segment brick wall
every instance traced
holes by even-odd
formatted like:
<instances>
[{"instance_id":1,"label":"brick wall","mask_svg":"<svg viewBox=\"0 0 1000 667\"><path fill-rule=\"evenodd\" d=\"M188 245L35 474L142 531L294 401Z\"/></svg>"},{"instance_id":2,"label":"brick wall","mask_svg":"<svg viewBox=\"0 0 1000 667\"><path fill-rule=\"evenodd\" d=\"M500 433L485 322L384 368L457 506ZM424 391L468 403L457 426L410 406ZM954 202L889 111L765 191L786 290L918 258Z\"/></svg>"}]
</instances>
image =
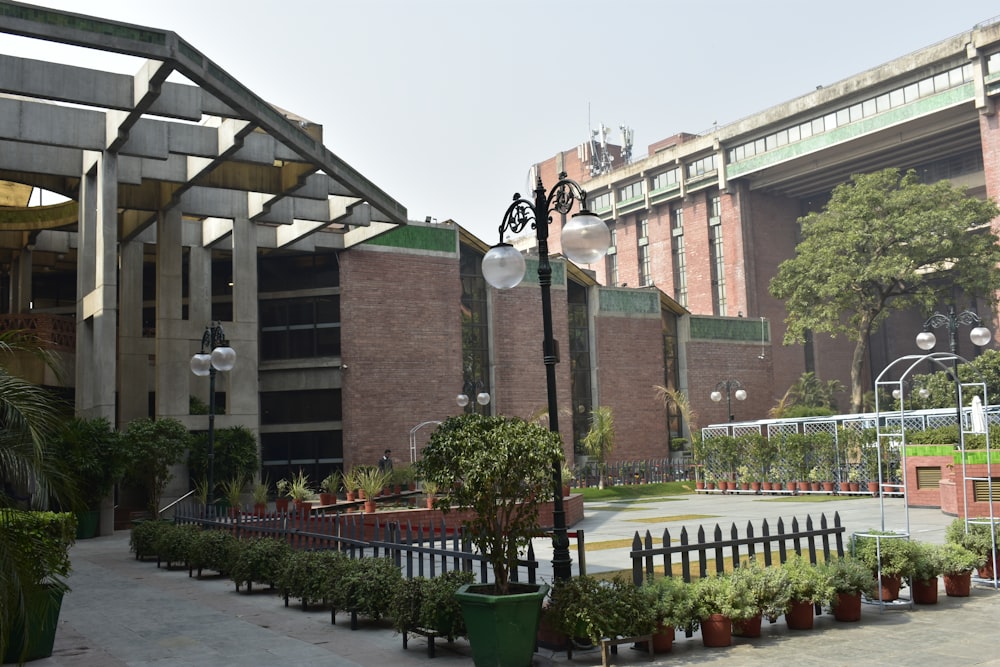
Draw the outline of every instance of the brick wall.
<instances>
[{"instance_id":1,"label":"brick wall","mask_svg":"<svg viewBox=\"0 0 1000 667\"><path fill-rule=\"evenodd\" d=\"M341 254L341 297L343 381L343 422L345 467L376 463L385 448L391 448L397 465L409 461L409 430L422 421L443 419L460 411L454 400L462 385L459 263L456 257L357 248ZM421 432L425 440L430 430Z\"/></svg>"},{"instance_id":2,"label":"brick wall","mask_svg":"<svg viewBox=\"0 0 1000 667\"><path fill-rule=\"evenodd\" d=\"M722 401L718 403L711 401L710 395L718 383L734 379L740 381L747 393L746 401L731 400L735 421L741 421L766 418L768 410L775 404L770 391L774 383L771 358L759 359L759 344L724 341L709 341L697 340L686 343L686 352L688 356L688 396L691 406L697 415L699 426L727 423L728 419L728 408L724 389Z\"/></svg>"}]
</instances>

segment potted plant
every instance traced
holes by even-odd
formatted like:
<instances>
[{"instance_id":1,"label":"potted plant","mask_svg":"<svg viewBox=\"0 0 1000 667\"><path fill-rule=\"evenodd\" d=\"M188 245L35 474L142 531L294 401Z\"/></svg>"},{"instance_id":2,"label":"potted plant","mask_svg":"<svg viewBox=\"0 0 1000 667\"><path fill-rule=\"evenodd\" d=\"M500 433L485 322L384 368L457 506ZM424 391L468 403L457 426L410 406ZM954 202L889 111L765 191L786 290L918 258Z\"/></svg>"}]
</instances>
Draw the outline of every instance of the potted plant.
<instances>
[{"instance_id":1,"label":"potted plant","mask_svg":"<svg viewBox=\"0 0 1000 667\"><path fill-rule=\"evenodd\" d=\"M913 543L906 537L892 532L869 530L866 535L856 535L851 538L850 553L864 563L875 576L879 577L879 599L884 602L896 600L903 580L912 576L914 565Z\"/></svg>"},{"instance_id":2,"label":"potted plant","mask_svg":"<svg viewBox=\"0 0 1000 667\"><path fill-rule=\"evenodd\" d=\"M241 474L234 478L223 482L222 487L223 496L228 504L230 516L234 517L239 513L241 504L242 494L246 484L246 478Z\"/></svg>"},{"instance_id":3,"label":"potted plant","mask_svg":"<svg viewBox=\"0 0 1000 667\"><path fill-rule=\"evenodd\" d=\"M348 502L353 502L355 501L358 488L358 476L359 468L355 467L342 472L342 481L345 492L345 497Z\"/></svg>"},{"instance_id":4,"label":"potted plant","mask_svg":"<svg viewBox=\"0 0 1000 667\"><path fill-rule=\"evenodd\" d=\"M772 623L780 616L786 613L790 602L787 572L782 568L761 566L757 560L746 560L733 570L731 577L738 599L746 600L756 611L754 615L748 618L733 620L733 634L748 637L760 636L761 619L766 618Z\"/></svg>"},{"instance_id":5,"label":"potted plant","mask_svg":"<svg viewBox=\"0 0 1000 667\"><path fill-rule=\"evenodd\" d=\"M534 650L542 601L548 592L547 585L514 583L510 579L511 569L516 567L519 554L539 532L538 503L550 496L552 464L563 460L563 444L560 436L537 424L520 419L471 414L448 418L432 433L417 466L422 479L437 483L444 492L442 500L435 504L445 513L459 507L469 513L462 523L468 529L473 542L489 563L493 576L492 583L462 587L455 595L461 601L476 666L529 664Z\"/></svg>"},{"instance_id":6,"label":"potted plant","mask_svg":"<svg viewBox=\"0 0 1000 667\"><path fill-rule=\"evenodd\" d=\"M326 506L335 505L337 501L337 493L340 481L340 475L339 471L335 471L323 479L320 485L320 504Z\"/></svg>"},{"instance_id":7,"label":"potted plant","mask_svg":"<svg viewBox=\"0 0 1000 667\"><path fill-rule=\"evenodd\" d=\"M75 482L80 498L80 508L77 512L77 539L94 538L98 533L102 501L110 498L115 484L124 475L128 462L128 452L121 436L106 418L89 419L75 418L68 422L52 443L54 460L58 461L66 476ZM110 499L105 507L111 507Z\"/></svg>"},{"instance_id":8,"label":"potted plant","mask_svg":"<svg viewBox=\"0 0 1000 667\"><path fill-rule=\"evenodd\" d=\"M571 483L575 478L575 474L572 467L570 467L567 462L563 462L561 473L561 475L563 486L562 491L563 497L568 497L571 493Z\"/></svg>"},{"instance_id":9,"label":"potted plant","mask_svg":"<svg viewBox=\"0 0 1000 667\"><path fill-rule=\"evenodd\" d=\"M814 622L813 605L830 603L834 597L834 589L827 570L813 564L798 554L792 553L781 567L786 572L790 602L785 617L789 629L812 629Z\"/></svg>"},{"instance_id":10,"label":"potted plant","mask_svg":"<svg viewBox=\"0 0 1000 667\"><path fill-rule=\"evenodd\" d=\"M357 476L357 481L359 489L364 492L365 504L365 512L370 513L376 511L376 498L388 482L392 473L388 470L383 470L373 466L365 466L358 471Z\"/></svg>"},{"instance_id":11,"label":"potted plant","mask_svg":"<svg viewBox=\"0 0 1000 667\"><path fill-rule=\"evenodd\" d=\"M251 492L254 508L255 515L260 516L266 515L269 489L269 481L267 477L257 479L252 488Z\"/></svg>"},{"instance_id":12,"label":"potted plant","mask_svg":"<svg viewBox=\"0 0 1000 667\"><path fill-rule=\"evenodd\" d=\"M1 610L4 631L0 634L0 655L5 663L32 660L51 656L63 594L69 590L66 580L71 568L69 549L74 541L77 527L75 514L16 510L5 508L0 511L0 528L11 551L5 555L4 573L15 571L23 576L17 581L4 580L4 594L13 593L9 599L16 605ZM8 586L16 586L16 591L9 591Z\"/></svg>"},{"instance_id":13,"label":"potted plant","mask_svg":"<svg viewBox=\"0 0 1000 667\"><path fill-rule=\"evenodd\" d=\"M835 619L844 622L854 622L860 620L861 614L861 595L872 593L875 582L875 578L868 566L854 558L847 556L831 560L826 565L827 575L834 592L831 602Z\"/></svg>"},{"instance_id":14,"label":"potted plant","mask_svg":"<svg viewBox=\"0 0 1000 667\"><path fill-rule=\"evenodd\" d=\"M426 497L426 507L429 509L433 508L436 500L435 496L436 496L438 489L438 485L434 482L430 480L422 480L421 483L422 490Z\"/></svg>"},{"instance_id":15,"label":"potted plant","mask_svg":"<svg viewBox=\"0 0 1000 667\"><path fill-rule=\"evenodd\" d=\"M124 432L124 445L128 454L125 477L147 493L147 508L151 516L157 516L162 495L173 475L173 467L182 460L184 453L190 449L191 435L183 423L174 418L139 418L128 423ZM215 490L209 489L209 494Z\"/></svg>"},{"instance_id":16,"label":"potted plant","mask_svg":"<svg viewBox=\"0 0 1000 667\"><path fill-rule=\"evenodd\" d=\"M310 486L308 475L300 468L298 474L292 479L287 482L285 494L291 498L298 510L302 510L306 509L306 501L313 497L313 492Z\"/></svg>"},{"instance_id":17,"label":"potted plant","mask_svg":"<svg viewBox=\"0 0 1000 667\"><path fill-rule=\"evenodd\" d=\"M719 575L702 578L696 581L693 586L692 592L694 612L701 629L703 645L707 647L725 647L732 643L732 620L750 618L757 613L749 599L740 595L740 591L735 587L729 575Z\"/></svg>"},{"instance_id":18,"label":"potted plant","mask_svg":"<svg viewBox=\"0 0 1000 667\"><path fill-rule=\"evenodd\" d=\"M656 628L653 635L653 650L657 653L671 652L676 630L696 630L698 620L694 616L694 608L691 590L691 585L676 577L660 577L643 584L651 590L656 622Z\"/></svg>"},{"instance_id":19,"label":"potted plant","mask_svg":"<svg viewBox=\"0 0 1000 667\"><path fill-rule=\"evenodd\" d=\"M277 481L276 486L277 496L275 499L275 509L279 512L287 512L289 508L290 500L289 494L291 483L288 479L282 478Z\"/></svg>"},{"instance_id":20,"label":"potted plant","mask_svg":"<svg viewBox=\"0 0 1000 667\"><path fill-rule=\"evenodd\" d=\"M915 542L913 546L913 559L914 563L911 584L911 596L914 604L936 604L938 600L938 578L942 571L943 566L941 545L919 542Z\"/></svg>"},{"instance_id":21,"label":"potted plant","mask_svg":"<svg viewBox=\"0 0 1000 667\"><path fill-rule=\"evenodd\" d=\"M415 468L411 465L403 465L393 469L392 474L392 481L395 486L396 493L401 493L410 490L411 485L414 483L416 475Z\"/></svg>"},{"instance_id":22,"label":"potted plant","mask_svg":"<svg viewBox=\"0 0 1000 667\"><path fill-rule=\"evenodd\" d=\"M985 561L984 556L955 543L946 543L941 550L941 571L943 576L946 595L952 597L966 597L970 594L972 570L982 567Z\"/></svg>"},{"instance_id":23,"label":"potted plant","mask_svg":"<svg viewBox=\"0 0 1000 667\"><path fill-rule=\"evenodd\" d=\"M547 616L557 630L570 637L586 639L592 644L597 644L608 638L625 638L653 634L657 624L657 590L649 586L638 587L620 575L608 581L587 576L578 576L570 579L557 581L553 584L551 600L547 608Z\"/></svg>"},{"instance_id":24,"label":"potted plant","mask_svg":"<svg viewBox=\"0 0 1000 667\"><path fill-rule=\"evenodd\" d=\"M994 579L994 565L1000 562L1000 545L997 541L997 533L995 524L973 520L967 521L957 517L946 527L945 538L946 543L955 543L983 556L984 562L982 566L978 568L978 574L982 579Z\"/></svg>"}]
</instances>

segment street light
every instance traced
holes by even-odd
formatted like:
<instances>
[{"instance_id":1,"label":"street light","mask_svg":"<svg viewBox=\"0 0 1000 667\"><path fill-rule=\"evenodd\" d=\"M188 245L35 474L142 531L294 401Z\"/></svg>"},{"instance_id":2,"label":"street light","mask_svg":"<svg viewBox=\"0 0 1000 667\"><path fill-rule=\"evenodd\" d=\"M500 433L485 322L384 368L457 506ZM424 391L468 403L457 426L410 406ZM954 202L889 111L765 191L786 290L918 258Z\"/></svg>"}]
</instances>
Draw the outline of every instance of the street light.
<instances>
[{"instance_id":1,"label":"street light","mask_svg":"<svg viewBox=\"0 0 1000 667\"><path fill-rule=\"evenodd\" d=\"M922 332L916 336L916 343L919 348L925 351L931 351L936 346L936 336L929 329L947 326L949 334L949 348L953 358L953 370L956 393L957 424L961 435L962 429L962 407L960 401L957 350L958 350L957 331L959 325L975 325L969 334L971 342L978 347L988 344L992 337L990 330L983 326L981 318L973 310L966 310L956 314L952 304L947 315L936 312L924 322Z\"/></svg>"},{"instance_id":2,"label":"street light","mask_svg":"<svg viewBox=\"0 0 1000 667\"><path fill-rule=\"evenodd\" d=\"M475 395L475 402L484 407L490 403L491 397L489 393L484 391L485 387L483 382L479 380L474 381L466 380L463 386L463 392L456 396L456 404L463 409L471 403L471 396ZM471 411L475 413L476 409L474 404Z\"/></svg>"},{"instance_id":3,"label":"street light","mask_svg":"<svg viewBox=\"0 0 1000 667\"><path fill-rule=\"evenodd\" d=\"M729 421L733 422L735 419L732 406L732 398L734 397L739 401L744 401L747 397L747 393L742 384L739 380L731 379L717 383L715 390L711 392L710 396L711 400L718 403L722 400L722 392L724 389L726 397L728 409Z\"/></svg>"},{"instance_id":4,"label":"street light","mask_svg":"<svg viewBox=\"0 0 1000 667\"><path fill-rule=\"evenodd\" d=\"M200 352L192 356L190 364L192 372L197 376L202 377L208 375L210 379L209 395L208 460L207 482L208 496L208 503L213 509L207 511L214 512L214 432L215 408L215 386L216 372L221 371L226 372L233 369L236 359L236 353L227 341L221 324L217 323L206 328L202 338Z\"/></svg>"},{"instance_id":5,"label":"street light","mask_svg":"<svg viewBox=\"0 0 1000 667\"><path fill-rule=\"evenodd\" d=\"M550 431L558 433L558 410L555 365L558 361L558 347L553 335L553 327L550 289L552 272L548 254L548 235L552 212L567 215L578 198L579 210L562 229L561 240L563 254L576 264L594 264L606 254L611 242L610 230L603 221L589 212L586 207L586 192L562 172L555 186L547 193L540 177L536 181L533 202L515 193L499 227L500 243L487 252L482 263L483 277L490 285L499 289L511 289L523 280L526 267L524 257L511 245L503 242L505 231L518 234L530 223L535 230L538 247L538 279L540 287L543 324L543 360L546 370L548 420ZM553 575L556 580L571 579L571 561L562 496L562 461L554 460L552 464L553 490Z\"/></svg>"}]
</instances>

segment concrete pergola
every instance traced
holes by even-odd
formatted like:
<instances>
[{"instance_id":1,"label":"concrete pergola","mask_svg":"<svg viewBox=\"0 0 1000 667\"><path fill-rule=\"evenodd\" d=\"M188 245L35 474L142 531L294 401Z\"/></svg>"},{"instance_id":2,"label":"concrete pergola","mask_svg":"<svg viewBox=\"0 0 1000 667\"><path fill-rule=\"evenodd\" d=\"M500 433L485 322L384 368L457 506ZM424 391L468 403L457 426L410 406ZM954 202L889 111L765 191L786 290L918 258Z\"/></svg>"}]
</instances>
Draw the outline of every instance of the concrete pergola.
<instances>
[{"instance_id":1,"label":"concrete pergola","mask_svg":"<svg viewBox=\"0 0 1000 667\"><path fill-rule=\"evenodd\" d=\"M406 209L324 146L321 127L267 103L175 33L12 2L0 2L0 32L144 59L134 76L0 54L0 263L9 265L12 278L11 312L27 311L33 263L52 262L76 267L76 408L79 415L121 422L147 413L146 391L122 391L122 378L145 377L150 365L150 341L141 332L143 254L155 253L156 277L155 391L157 415L187 418L191 376L187 363L211 316L211 258L213 249L232 252L233 318L225 330L236 349L257 350L257 258L259 252L283 249L310 251L345 249L406 222ZM231 375L229 415L239 423L257 423L257 354L245 354ZM28 208L26 199L34 187L68 197L63 204ZM189 252L188 314L182 318L182 253ZM166 80L176 72L187 81Z\"/></svg>"}]
</instances>

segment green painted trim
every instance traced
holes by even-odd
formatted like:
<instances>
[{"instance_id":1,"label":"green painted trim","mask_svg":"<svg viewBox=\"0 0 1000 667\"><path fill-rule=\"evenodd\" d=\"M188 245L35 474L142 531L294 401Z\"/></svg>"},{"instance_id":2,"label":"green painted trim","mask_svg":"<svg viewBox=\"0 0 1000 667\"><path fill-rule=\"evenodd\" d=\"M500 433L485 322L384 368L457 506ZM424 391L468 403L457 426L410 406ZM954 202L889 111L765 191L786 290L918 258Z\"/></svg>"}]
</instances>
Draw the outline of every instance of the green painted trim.
<instances>
[{"instance_id":1,"label":"green painted trim","mask_svg":"<svg viewBox=\"0 0 1000 667\"><path fill-rule=\"evenodd\" d=\"M654 315L659 316L660 312L659 294L649 290L630 290L602 288L599 291L599 313L625 313Z\"/></svg>"},{"instance_id":2,"label":"green painted trim","mask_svg":"<svg viewBox=\"0 0 1000 667\"><path fill-rule=\"evenodd\" d=\"M690 316L690 334L692 340L726 340L744 342L761 342L761 323L759 319L724 318L718 317ZM770 327L764 326L764 343L770 343Z\"/></svg>"},{"instance_id":3,"label":"green painted trim","mask_svg":"<svg viewBox=\"0 0 1000 667\"><path fill-rule=\"evenodd\" d=\"M426 227L411 225L399 227L364 242L365 245L403 248L416 250L457 253L456 229L440 227Z\"/></svg>"},{"instance_id":4,"label":"green painted trim","mask_svg":"<svg viewBox=\"0 0 1000 667\"><path fill-rule=\"evenodd\" d=\"M880 114L792 143L780 148L726 165L727 177L733 178L757 171L805 154L828 148L838 143L848 141L902 122L912 120L964 102L971 102L974 97L974 84L969 82L942 92L890 110Z\"/></svg>"},{"instance_id":5,"label":"green painted trim","mask_svg":"<svg viewBox=\"0 0 1000 667\"><path fill-rule=\"evenodd\" d=\"M965 464L970 465L983 464L987 463L985 450L978 450L972 451L966 450L965 457ZM990 452L990 463L1000 463L1000 452L992 450ZM962 454L959 452L954 455L953 460L956 465L962 465Z\"/></svg>"},{"instance_id":6,"label":"green painted trim","mask_svg":"<svg viewBox=\"0 0 1000 667\"><path fill-rule=\"evenodd\" d=\"M905 452L905 456L953 456L955 453L955 445L906 445Z\"/></svg>"},{"instance_id":7,"label":"green painted trim","mask_svg":"<svg viewBox=\"0 0 1000 667\"><path fill-rule=\"evenodd\" d=\"M524 278L520 284L523 285L539 285L538 274L538 268L539 262L537 258L529 257L525 257L526 267ZM551 286L565 286L567 278L565 262L550 260L551 273Z\"/></svg>"}]
</instances>

